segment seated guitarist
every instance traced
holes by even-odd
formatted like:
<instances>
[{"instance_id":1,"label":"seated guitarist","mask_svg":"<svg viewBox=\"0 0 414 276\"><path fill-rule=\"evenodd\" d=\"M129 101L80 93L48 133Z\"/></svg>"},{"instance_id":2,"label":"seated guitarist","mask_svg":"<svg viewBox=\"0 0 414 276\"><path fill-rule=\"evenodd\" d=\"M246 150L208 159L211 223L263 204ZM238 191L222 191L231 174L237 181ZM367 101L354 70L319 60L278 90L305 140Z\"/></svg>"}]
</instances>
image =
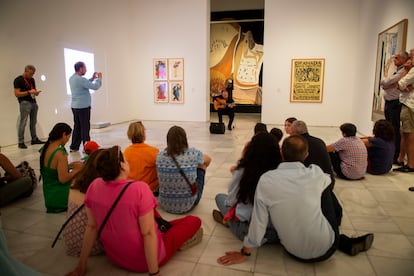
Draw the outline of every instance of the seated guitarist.
<instances>
[{"instance_id":1,"label":"seated guitarist","mask_svg":"<svg viewBox=\"0 0 414 276\"><path fill-rule=\"evenodd\" d=\"M222 94L220 96L214 97L213 102L215 110L219 111L218 112L218 116L220 124L221 123L223 122L223 118L222 120L223 115L228 115L229 117L228 130L232 130L232 125L234 118L234 114L235 102L231 99L229 98L229 94L227 90L222 90Z\"/></svg>"}]
</instances>

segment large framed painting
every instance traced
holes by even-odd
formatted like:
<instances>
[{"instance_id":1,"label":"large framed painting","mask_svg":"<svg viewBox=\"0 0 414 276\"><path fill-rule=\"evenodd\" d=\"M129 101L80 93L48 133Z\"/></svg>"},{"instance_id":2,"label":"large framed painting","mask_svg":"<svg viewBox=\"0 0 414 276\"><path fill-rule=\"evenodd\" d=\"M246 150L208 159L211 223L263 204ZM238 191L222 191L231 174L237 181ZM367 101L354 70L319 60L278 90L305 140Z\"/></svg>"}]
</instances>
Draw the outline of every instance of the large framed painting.
<instances>
[{"instance_id":1,"label":"large framed painting","mask_svg":"<svg viewBox=\"0 0 414 276\"><path fill-rule=\"evenodd\" d=\"M308 58L306 59L292 59L291 72L291 78L290 101L293 102L321 103L323 98L324 71L325 65L325 58Z\"/></svg>"},{"instance_id":2,"label":"large framed painting","mask_svg":"<svg viewBox=\"0 0 414 276\"><path fill-rule=\"evenodd\" d=\"M378 34L378 39L376 65L374 89L372 112L372 120L375 121L384 118L384 107L383 90L380 85L380 81L395 73L396 68L393 62L393 55L401 51L404 51L406 47L406 42L408 19L404 19Z\"/></svg>"}]
</instances>

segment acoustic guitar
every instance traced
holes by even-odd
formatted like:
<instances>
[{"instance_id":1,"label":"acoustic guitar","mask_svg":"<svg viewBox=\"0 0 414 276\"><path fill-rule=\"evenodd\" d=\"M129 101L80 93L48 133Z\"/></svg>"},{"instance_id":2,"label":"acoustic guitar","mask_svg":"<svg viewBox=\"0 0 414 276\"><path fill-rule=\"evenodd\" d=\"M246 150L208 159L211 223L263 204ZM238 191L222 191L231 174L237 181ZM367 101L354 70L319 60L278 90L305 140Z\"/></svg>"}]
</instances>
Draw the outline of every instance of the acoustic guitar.
<instances>
[{"instance_id":1,"label":"acoustic guitar","mask_svg":"<svg viewBox=\"0 0 414 276\"><path fill-rule=\"evenodd\" d=\"M234 102L232 103L228 103L227 104L226 99L224 99L216 98L214 102L213 101L214 109L214 110L223 109L227 107L232 108L236 107Z\"/></svg>"}]
</instances>

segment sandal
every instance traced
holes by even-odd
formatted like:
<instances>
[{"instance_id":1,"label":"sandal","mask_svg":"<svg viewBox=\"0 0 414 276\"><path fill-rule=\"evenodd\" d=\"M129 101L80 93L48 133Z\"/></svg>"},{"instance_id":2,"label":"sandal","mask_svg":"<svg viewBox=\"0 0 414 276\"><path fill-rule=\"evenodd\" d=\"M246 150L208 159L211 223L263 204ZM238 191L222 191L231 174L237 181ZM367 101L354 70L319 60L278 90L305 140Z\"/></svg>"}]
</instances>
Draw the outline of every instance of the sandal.
<instances>
[{"instance_id":1,"label":"sandal","mask_svg":"<svg viewBox=\"0 0 414 276\"><path fill-rule=\"evenodd\" d=\"M186 250L200 243L201 243L203 236L203 229L201 226L196 233L189 239L185 242L184 243L179 249L181 251Z\"/></svg>"},{"instance_id":2,"label":"sandal","mask_svg":"<svg viewBox=\"0 0 414 276\"><path fill-rule=\"evenodd\" d=\"M226 227L229 227L227 223L224 223L224 217L219 210L213 210L212 215L214 220L219 223Z\"/></svg>"}]
</instances>

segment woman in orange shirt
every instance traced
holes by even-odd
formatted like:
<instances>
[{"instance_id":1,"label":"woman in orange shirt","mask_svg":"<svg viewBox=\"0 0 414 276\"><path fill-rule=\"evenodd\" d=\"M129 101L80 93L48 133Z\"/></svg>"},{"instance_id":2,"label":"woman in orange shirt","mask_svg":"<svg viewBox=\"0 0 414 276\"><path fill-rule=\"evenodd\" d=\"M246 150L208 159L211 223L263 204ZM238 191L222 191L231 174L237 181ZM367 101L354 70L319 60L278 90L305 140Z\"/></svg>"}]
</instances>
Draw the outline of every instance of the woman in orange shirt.
<instances>
[{"instance_id":1,"label":"woman in orange shirt","mask_svg":"<svg viewBox=\"0 0 414 276\"><path fill-rule=\"evenodd\" d=\"M127 133L128 138L131 140L132 144L125 149L124 154L125 157L130 166L129 178L134 180L146 182L150 187L153 192L157 192L159 187L157 172L155 163L156 161L156 157L159 151L159 149L144 143L146 138L145 129L141 121L133 122L129 125Z\"/></svg>"}]
</instances>

